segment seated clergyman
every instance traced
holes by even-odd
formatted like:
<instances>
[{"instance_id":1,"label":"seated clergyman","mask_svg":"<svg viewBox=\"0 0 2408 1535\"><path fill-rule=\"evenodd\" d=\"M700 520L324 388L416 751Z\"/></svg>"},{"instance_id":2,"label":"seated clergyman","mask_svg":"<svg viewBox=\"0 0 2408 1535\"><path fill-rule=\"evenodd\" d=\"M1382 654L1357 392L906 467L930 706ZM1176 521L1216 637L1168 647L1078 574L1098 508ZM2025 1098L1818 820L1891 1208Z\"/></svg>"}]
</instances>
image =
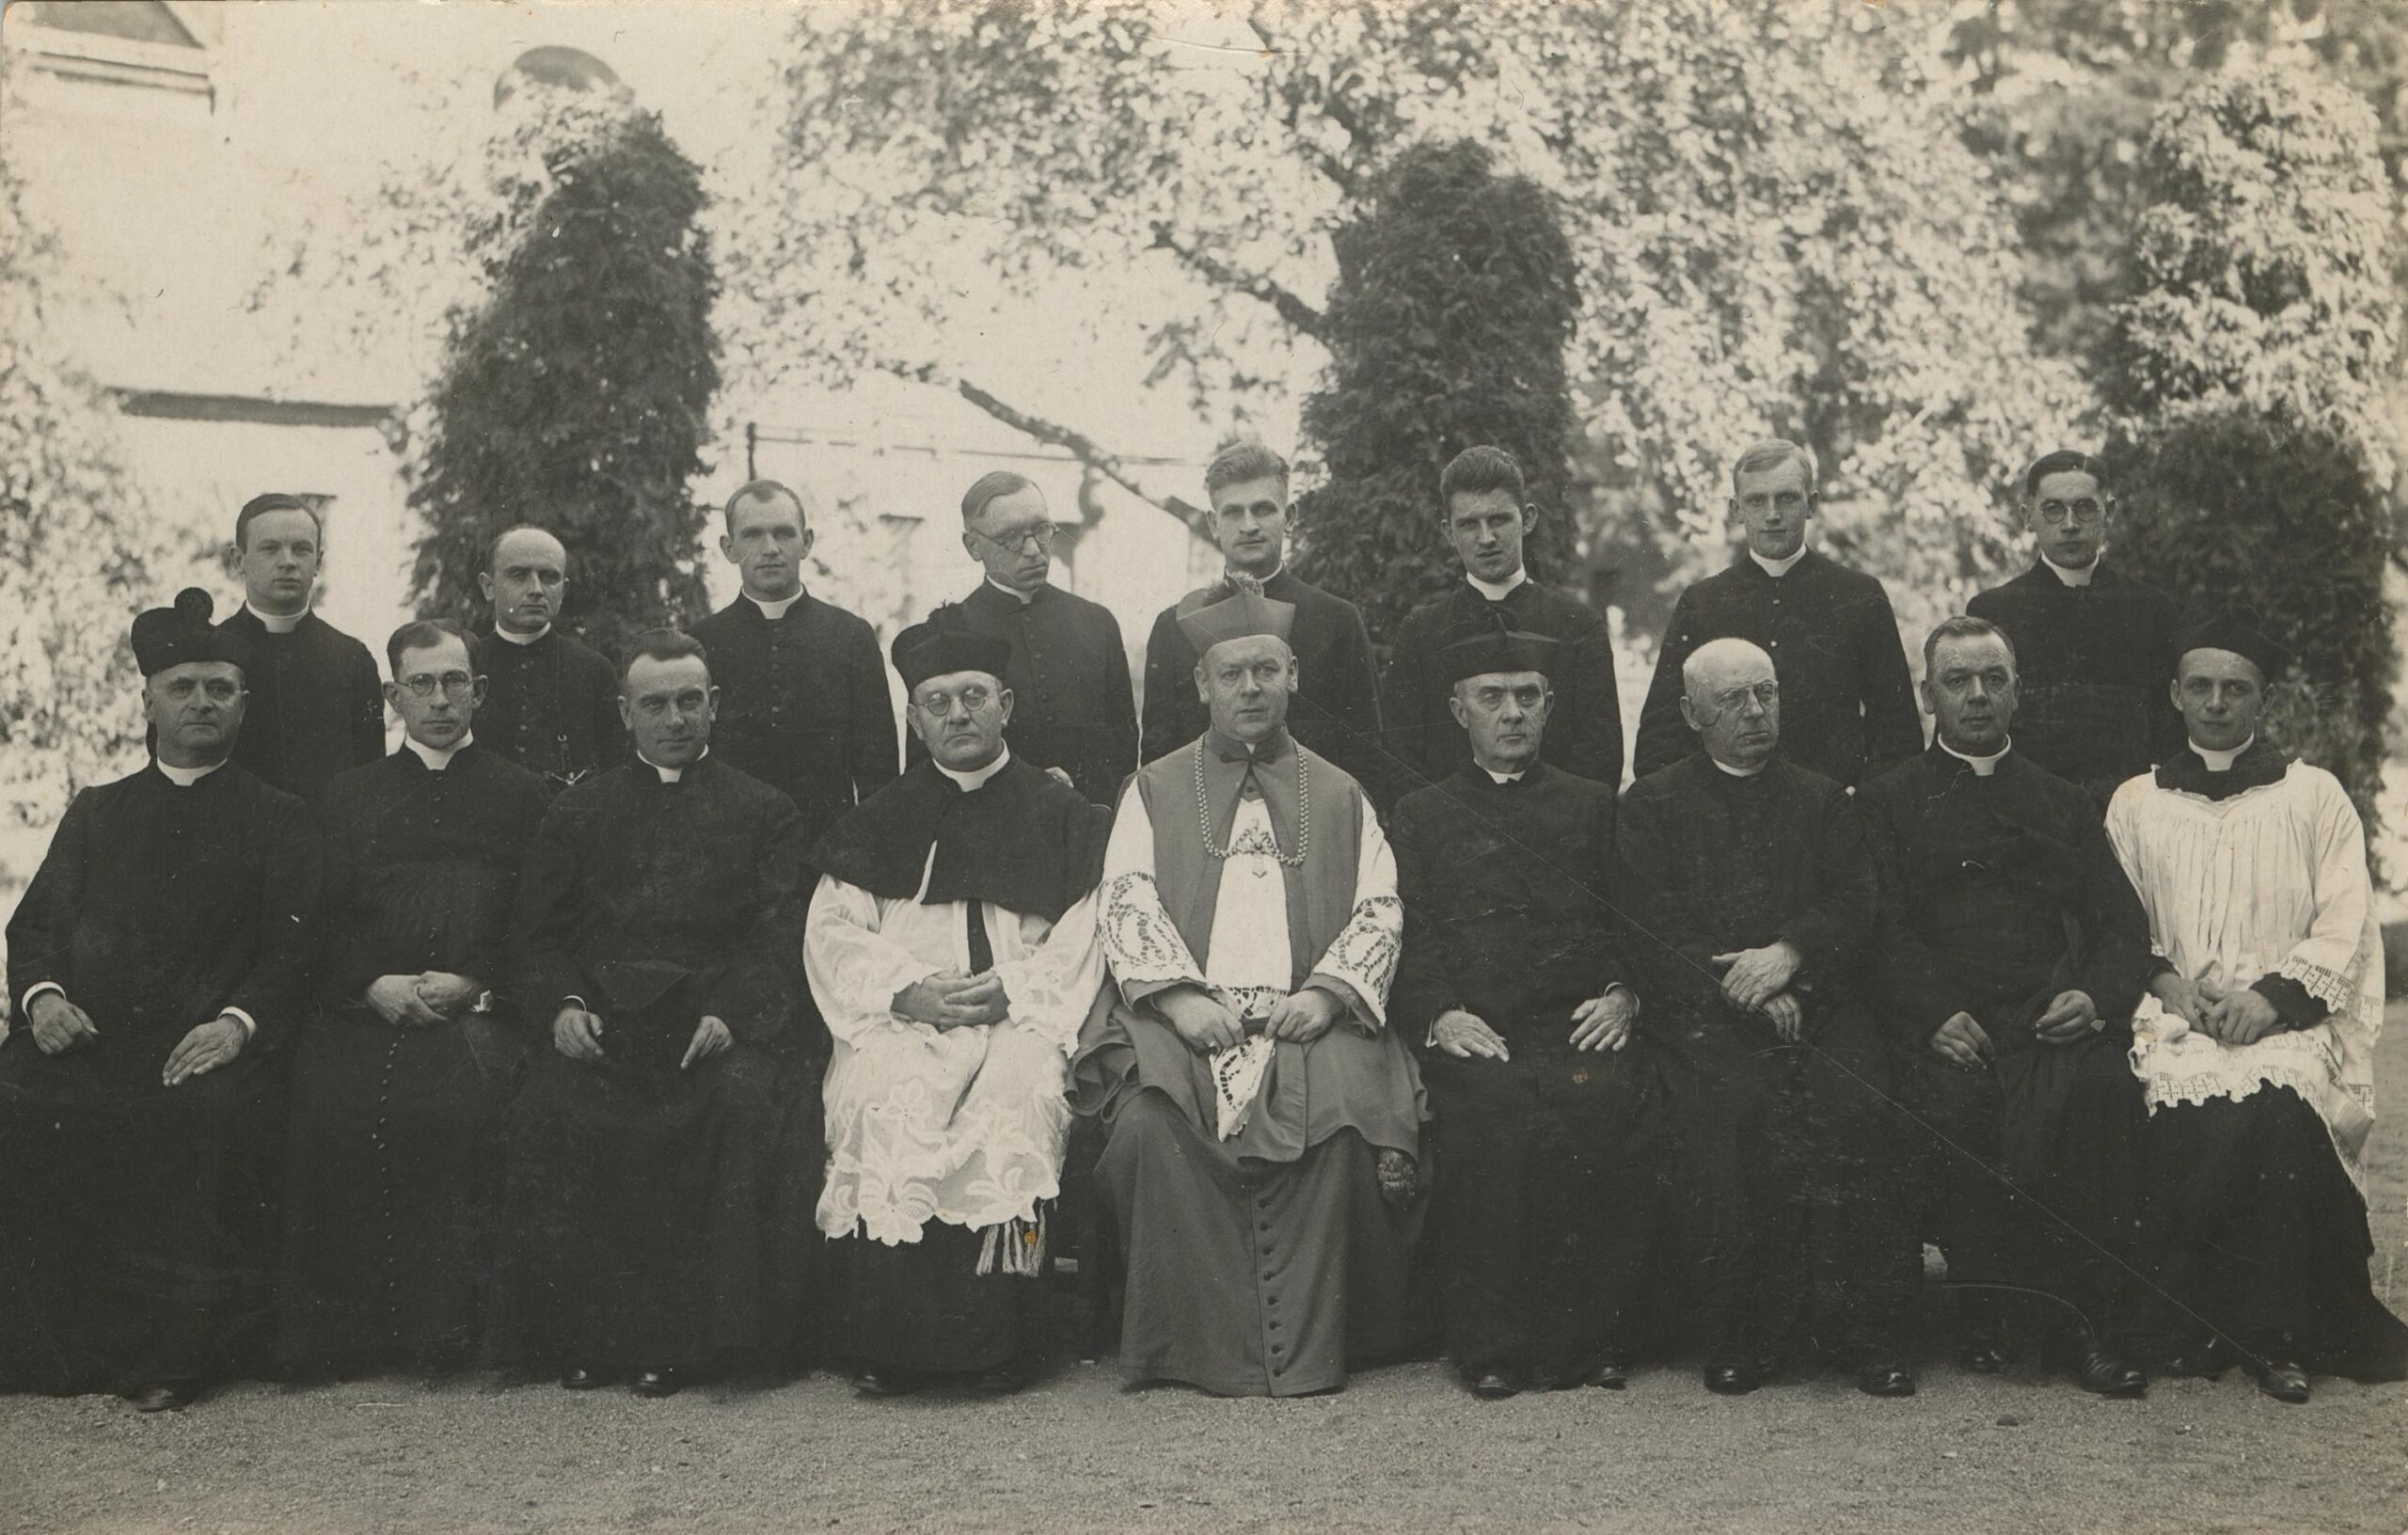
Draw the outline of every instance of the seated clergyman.
<instances>
[{"instance_id":1,"label":"seated clergyman","mask_svg":"<svg viewBox=\"0 0 2408 1535\"><path fill-rule=\"evenodd\" d=\"M1860 1389L1876 1396L1911 1395L1916 1384L1897 1352L1916 1251L1902 1213L1880 1038L1860 998L1857 972L1876 917L1877 878L1858 815L1842 786L1781 756L1782 699L1771 657L1751 643L1725 639L1702 644L1687 660L1681 710L1703 750L1639 781L1624 794L1617 827L1616 902L1650 937L1632 947L1650 1011L1649 1036L1677 1057L1684 1225L1702 1261L1697 1296L1708 1339L1707 1388L1729 1395L1755 1389L1795 1333L1854 1365Z\"/></svg>"},{"instance_id":2,"label":"seated clergyman","mask_svg":"<svg viewBox=\"0 0 2408 1535\"><path fill-rule=\"evenodd\" d=\"M18 1009L0 1052L0 1385L48 1391L120 1390L144 1410L182 1407L208 1384L249 1366L270 1340L260 1334L274 1264L273 1193L282 1092L271 1048L302 1022L318 894L320 853L303 803L228 759L245 715L244 645L235 634L210 628L207 593L187 589L173 607L141 613L132 633L156 757L139 772L76 796L8 927L8 981Z\"/></svg>"},{"instance_id":3,"label":"seated clergyman","mask_svg":"<svg viewBox=\"0 0 2408 1535\"><path fill-rule=\"evenodd\" d=\"M1960 1364L1982 1373L2004 1369L2011 1354L2007 1320L2019 1309L2073 1367L2086 1390L2137 1396L2147 1378L2131 1353L2142 1099L2127 1060L2130 1017L2149 969L2147 921L2104 835L2086 790L2026 760L2007 735L2020 702L2016 654L2004 634L1980 618L1944 620L1927 637L1922 695L1937 724L1932 748L1863 786L1857 798L1882 876L1882 912L1870 968L1873 996L1890 1037L1899 1095L1919 1120L1916 1194L1933 1209L1958 1299Z\"/></svg>"},{"instance_id":4,"label":"seated clergyman","mask_svg":"<svg viewBox=\"0 0 2408 1535\"><path fill-rule=\"evenodd\" d=\"M2149 1105L2143 1159L2159 1273L2151 1333L2167 1351L2170 1372L2217 1374L2239 1356L2267 1393L2288 1402L2307 1400L2311 1369L2378 1381L2408 1377L2408 1332L2369 1289L2365 1150L2374 1116L2373 1051L2384 1010L2384 967L2361 821L2340 783L2326 770L2290 760L2258 733L2269 688L2286 673L2289 656L2244 617L2227 614L2181 635L2172 692L2189 744L2153 773L2129 779L2110 802L2106 831L2147 912L2157 968L2135 1021L2133 1061Z\"/></svg>"},{"instance_id":5,"label":"seated clergyman","mask_svg":"<svg viewBox=\"0 0 2408 1535\"><path fill-rule=\"evenodd\" d=\"M1000 680L1012 650L1006 639L958 629L952 609L897 637L894 658L910 692L906 717L927 754L832 829L811 856L821 874L804 939L809 981L835 1043L824 1094L829 1172L816 1214L843 1289L830 1351L853 1360L855 1387L873 1396L911 1390L932 1374L972 1374L979 1390L1016 1390L1036 1369L1036 1311L1069 1122L1069 1057L1103 982L1094 904L1109 813L1005 746L1015 698Z\"/></svg>"},{"instance_id":6,"label":"seated clergyman","mask_svg":"<svg viewBox=\"0 0 2408 1535\"><path fill-rule=\"evenodd\" d=\"M317 804L326 871L316 1015L301 1032L293 1078L288 1139L280 1351L288 1367L303 1369L399 1357L427 1368L466 1360L481 1333L499 1166L496 1135L524 1052L516 1011L496 998L505 987L510 920L522 862L547 802L542 779L485 749L472 732L484 687L469 641L450 623L420 621L397 629L386 647L393 676L385 694L406 732L400 751L335 777Z\"/></svg>"},{"instance_id":7,"label":"seated clergyman","mask_svg":"<svg viewBox=\"0 0 2408 1535\"><path fill-rule=\"evenodd\" d=\"M1472 763L1400 802L1394 838L1406 920L1402 963L1389 1008L1391 1026L1420 1041L1439 1149L1431 1211L1449 1353L1478 1396L1497 1399L1528 1386L1623 1385L1632 1343L1631 1315L1664 1195L1664 1100L1653 1048L1633 1032L1639 1014L1606 893L1615 807L1613 788L1548 765L1541 754L1553 706L1549 670L1561 651L1549 637L1496 630L1459 641L1442 654L1453 714L1468 739Z\"/></svg>"},{"instance_id":8,"label":"seated clergyman","mask_svg":"<svg viewBox=\"0 0 2408 1535\"><path fill-rule=\"evenodd\" d=\"M1101 1116L1107 1137L1096 1175L1128 1259L1120 1360L1130 1380L1178 1379L1224 1395L1294 1395L1342 1386L1349 1365L1414 1342L1406 1262L1420 1228L1421 1086L1410 1050L1385 1024L1402 924L1392 855L1359 785L1288 736L1284 721L1298 671L1286 639L1295 609L1242 586L1232 596L1178 616L1212 723L1202 736L1141 769L1122 796L1105 857L1103 942L1121 1003L1089 1021L1073 1068L1080 1108Z\"/></svg>"},{"instance_id":9,"label":"seated clergyman","mask_svg":"<svg viewBox=\"0 0 2408 1535\"><path fill-rule=\"evenodd\" d=\"M778 1360L795 1344L812 1273L810 1218L819 1154L813 1038L795 1038L804 910L800 822L790 799L709 753L717 694L702 647L687 635L657 629L638 637L621 675L621 708L637 757L560 794L542 820L521 878L514 938L521 1004L549 1029L514 1111L490 1353L504 1365L559 1364L566 1388L589 1389L632 1370L638 1395L668 1396L687 1373L727 1356Z\"/></svg>"}]
</instances>

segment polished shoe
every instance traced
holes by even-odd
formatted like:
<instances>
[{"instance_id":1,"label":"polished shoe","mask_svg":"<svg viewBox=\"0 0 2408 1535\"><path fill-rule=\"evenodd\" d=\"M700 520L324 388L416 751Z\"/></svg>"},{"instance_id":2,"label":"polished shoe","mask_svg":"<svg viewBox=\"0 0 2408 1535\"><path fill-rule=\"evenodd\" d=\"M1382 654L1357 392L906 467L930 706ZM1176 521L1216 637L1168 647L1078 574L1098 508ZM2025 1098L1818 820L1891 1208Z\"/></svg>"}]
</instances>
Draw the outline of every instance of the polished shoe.
<instances>
[{"instance_id":1,"label":"polished shoe","mask_svg":"<svg viewBox=\"0 0 2408 1535\"><path fill-rule=\"evenodd\" d=\"M607 1372L578 1366L565 1371L560 1379L560 1385L564 1389L572 1391L585 1391L596 1389L610 1384L611 1376Z\"/></svg>"},{"instance_id":2,"label":"polished shoe","mask_svg":"<svg viewBox=\"0 0 2408 1535\"><path fill-rule=\"evenodd\" d=\"M2000 1333L1989 1330L1977 1330L1968 1334L1960 1342L1956 1355L1958 1366L1971 1372L1985 1374L1999 1374L2006 1369L2012 1357L2008 1340Z\"/></svg>"},{"instance_id":3,"label":"polished shoe","mask_svg":"<svg viewBox=\"0 0 2408 1535\"><path fill-rule=\"evenodd\" d=\"M1914 1395L1917 1388L1914 1374L1904 1366L1893 1362L1877 1362L1861 1366L1855 1373L1856 1386L1863 1394L1880 1398L1901 1398Z\"/></svg>"},{"instance_id":4,"label":"polished shoe","mask_svg":"<svg viewBox=\"0 0 2408 1535\"><path fill-rule=\"evenodd\" d=\"M2308 1372L2302 1365L2288 1359L2270 1359L2253 1371L2258 1388L2264 1394L2277 1400L2291 1404L2302 1404L2310 1400L2310 1385Z\"/></svg>"},{"instance_id":5,"label":"polished shoe","mask_svg":"<svg viewBox=\"0 0 2408 1535\"><path fill-rule=\"evenodd\" d=\"M890 1367L866 1366L855 1369L850 1378L850 1384L857 1394L865 1397L890 1398L909 1395L918 1390L923 1383L920 1377L909 1371Z\"/></svg>"},{"instance_id":6,"label":"polished shoe","mask_svg":"<svg viewBox=\"0 0 2408 1535\"><path fill-rule=\"evenodd\" d=\"M1624 1361L1609 1357L1598 1364L1588 1375L1586 1385L1597 1388L1619 1391L1625 1389L1628 1384L1628 1366Z\"/></svg>"},{"instance_id":7,"label":"polished shoe","mask_svg":"<svg viewBox=\"0 0 2408 1535\"><path fill-rule=\"evenodd\" d=\"M681 1388L682 1383L676 1370L666 1369L639 1370L631 1381L631 1392L637 1396L651 1399L659 1399L674 1396Z\"/></svg>"},{"instance_id":8,"label":"polished shoe","mask_svg":"<svg viewBox=\"0 0 2408 1535\"><path fill-rule=\"evenodd\" d=\"M138 1412L149 1413L180 1411L198 1398L201 1389L198 1384L187 1382L163 1382L147 1385L125 1393L125 1398Z\"/></svg>"},{"instance_id":9,"label":"polished shoe","mask_svg":"<svg viewBox=\"0 0 2408 1535\"><path fill-rule=\"evenodd\" d=\"M2098 1395L2121 1398L2138 1398L2146 1392L2147 1376L2141 1367L2121 1354L2102 1348L2086 1351L2080 1363L2076 1377L2082 1388Z\"/></svg>"},{"instance_id":10,"label":"polished shoe","mask_svg":"<svg viewBox=\"0 0 2408 1535\"><path fill-rule=\"evenodd\" d=\"M1703 1372L1703 1383L1707 1390L1719 1395L1736 1396L1751 1393L1762 1384L1762 1374L1752 1363L1722 1363L1707 1365Z\"/></svg>"},{"instance_id":11,"label":"polished shoe","mask_svg":"<svg viewBox=\"0 0 2408 1535\"><path fill-rule=\"evenodd\" d=\"M1503 1400L1518 1395L1522 1387L1512 1378L1501 1371L1490 1370L1478 1375L1470 1384L1469 1389L1476 1398L1488 1400Z\"/></svg>"}]
</instances>

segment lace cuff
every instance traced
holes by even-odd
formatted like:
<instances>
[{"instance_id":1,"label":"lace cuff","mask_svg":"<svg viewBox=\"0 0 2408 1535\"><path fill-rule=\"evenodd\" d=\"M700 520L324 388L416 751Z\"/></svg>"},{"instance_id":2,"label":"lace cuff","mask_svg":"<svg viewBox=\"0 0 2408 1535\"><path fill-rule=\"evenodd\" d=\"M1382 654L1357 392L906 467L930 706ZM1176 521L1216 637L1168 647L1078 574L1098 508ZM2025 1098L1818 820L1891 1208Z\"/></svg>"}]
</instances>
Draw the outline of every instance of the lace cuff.
<instances>
[{"instance_id":1,"label":"lace cuff","mask_svg":"<svg viewBox=\"0 0 2408 1535\"><path fill-rule=\"evenodd\" d=\"M1402 905L1395 895L1380 894L1359 900L1348 924L1314 968L1314 973L1343 981L1353 990L1371 1023L1384 1023L1386 1002L1402 952Z\"/></svg>"},{"instance_id":2,"label":"lace cuff","mask_svg":"<svg viewBox=\"0 0 2408 1535\"><path fill-rule=\"evenodd\" d=\"M1103 896L1102 946L1113 977L1124 999L1133 1005L1156 991L1177 984L1203 984L1202 973L1162 903L1156 882L1150 874L1131 872L1117 876L1106 884Z\"/></svg>"}]
</instances>

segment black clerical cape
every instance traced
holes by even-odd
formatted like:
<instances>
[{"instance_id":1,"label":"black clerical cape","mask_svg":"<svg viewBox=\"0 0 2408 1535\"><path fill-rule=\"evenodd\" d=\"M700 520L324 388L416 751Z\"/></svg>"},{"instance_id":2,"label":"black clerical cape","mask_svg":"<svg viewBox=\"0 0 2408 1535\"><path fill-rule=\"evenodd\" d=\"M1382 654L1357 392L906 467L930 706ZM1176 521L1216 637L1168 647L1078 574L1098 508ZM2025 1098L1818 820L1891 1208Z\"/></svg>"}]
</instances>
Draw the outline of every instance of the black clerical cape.
<instances>
[{"instance_id":1,"label":"black clerical cape","mask_svg":"<svg viewBox=\"0 0 2408 1535\"><path fill-rule=\"evenodd\" d=\"M789 796L800 815L800 835L806 847L852 806L897 776L896 726L883 657L871 625L857 616L802 593L780 620L771 620L745 595L693 625L690 635L705 645L711 676L721 694L712 750L724 763Z\"/></svg>"},{"instance_id":2,"label":"black clerical cape","mask_svg":"<svg viewBox=\"0 0 2408 1535\"><path fill-rule=\"evenodd\" d=\"M513 934L521 1005L543 1038L510 1119L510 1161L489 1349L498 1360L644 1368L701 1366L728 1350L781 1350L794 1341L807 1290L819 1158L817 1097L810 1063L824 1048L796 1024L804 909L801 820L788 798L720 759L715 750L670 783L640 758L561 794L543 819L522 875ZM552 1018L572 996L603 1018L602 1062L571 1061L547 1042ZM721 1054L683 1070L678 1064L702 1016L721 1018L736 1041Z\"/></svg>"},{"instance_id":3,"label":"black clerical cape","mask_svg":"<svg viewBox=\"0 0 2408 1535\"><path fill-rule=\"evenodd\" d=\"M2101 563L2086 587L2068 587L2046 564L2036 561L2030 570L1976 595L1967 604L1968 614L1992 622L2007 634L2016 653L2018 695L2014 722L2016 754L2085 789L2102 808L2115 786L2181 748L2184 731L2168 691L2175 666L2176 605L2164 594Z\"/></svg>"},{"instance_id":4,"label":"black clerical cape","mask_svg":"<svg viewBox=\"0 0 2408 1535\"><path fill-rule=\"evenodd\" d=\"M385 707L377 661L364 644L309 612L289 634L272 634L249 609L244 607L217 626L242 640L246 655L245 676L249 697L231 757L270 784L313 801L337 774L379 759L385 751Z\"/></svg>"},{"instance_id":5,"label":"black clerical cape","mask_svg":"<svg viewBox=\"0 0 2408 1535\"><path fill-rule=\"evenodd\" d=\"M531 642L519 645L489 628L481 640L481 668L489 680L486 699L475 715L478 746L538 775L551 794L626 760L627 736L617 710L617 678L609 660L555 626Z\"/></svg>"},{"instance_id":6,"label":"black clerical cape","mask_svg":"<svg viewBox=\"0 0 2408 1535\"><path fill-rule=\"evenodd\" d=\"M1297 739L1353 776L1380 803L1395 774L1384 747L1375 665L1368 632L1355 605L1305 582L1284 567L1262 584L1264 596L1297 608L1290 641L1299 666L1299 688L1291 703L1287 724ZM1178 616L1226 599L1234 591L1226 576L1221 581L1191 593L1158 616L1149 639L1146 656L1142 757L1149 763L1193 743L1210 724L1210 710L1199 699L1194 674L1198 657L1178 623Z\"/></svg>"},{"instance_id":7,"label":"black clerical cape","mask_svg":"<svg viewBox=\"0 0 2408 1535\"><path fill-rule=\"evenodd\" d=\"M292 1088L286 1176L281 1353L296 1367L403 1351L427 1358L466 1356L481 1328L499 1175L499 1119L536 1031L509 1005L508 937L521 865L547 802L545 786L532 773L490 752L479 736L435 771L408 748L335 779L317 807L326 869L317 1013L300 1033ZM430 971L463 975L502 994L494 1012L465 1014L436 1026L390 1025L365 1002L367 988L384 974L416 976Z\"/></svg>"},{"instance_id":8,"label":"black clerical cape","mask_svg":"<svg viewBox=\"0 0 2408 1535\"><path fill-rule=\"evenodd\" d=\"M212 1377L252 1364L263 1345L275 1252L274 1172L281 1138L282 1090L274 1055L304 1017L320 875L319 848L302 802L230 763L181 788L153 767L76 796L8 927L9 992L21 1004L0 1054L0 1382L26 1388L78 1391ZM171 1088L160 1084L161 1068L187 1033L233 1006L254 1019L258 1033L234 1062ZM57 1057L40 1053L21 1005L47 982L90 1016L100 1037Z\"/></svg>"},{"instance_id":9,"label":"black clerical cape","mask_svg":"<svg viewBox=\"0 0 2408 1535\"><path fill-rule=\"evenodd\" d=\"M1527 579L1496 603L1465 580L1437 600L1413 610L1397 628L1383 682L1381 713L1390 749L1413 783L1436 783L1472 765L1468 738L1448 708L1453 686L1446 671L1448 645L1458 639L1495 630L1499 615L1513 631L1544 635L1559 641L1548 676L1554 700L1544 736L1543 759L1553 767L1613 788L1619 787L1624 762L1623 725L1612 654L1605 622L1592 609L1568 594Z\"/></svg>"},{"instance_id":10,"label":"black clerical cape","mask_svg":"<svg viewBox=\"0 0 2408 1535\"><path fill-rule=\"evenodd\" d=\"M1629 1315L1666 1195L1665 1087L1652 1049L1637 1032L1619 1052L1572 1048L1573 1011L1631 975L1607 891L1615 804L1611 788L1539 763L1507 783L1472 766L1400 801L1392 835L1406 921L1389 1024L1419 1048L1438 1146L1432 1215L1450 1354L1467 1374L1506 1369L1535 1384L1576 1384L1608 1353L1624 1354L1631 1344ZM1429 1039L1435 1018L1457 1007L1481 1019L1506 1039L1510 1061L1453 1057Z\"/></svg>"},{"instance_id":11,"label":"black clerical cape","mask_svg":"<svg viewBox=\"0 0 2408 1535\"><path fill-rule=\"evenodd\" d=\"M1893 609L1880 582L1809 548L1784 577L1773 578L1745 552L1729 568L1694 583L1674 605L1642 711L1634 755L1634 773L1642 778L1695 752L1695 736L1680 715L1683 666L1699 646L1717 638L1738 638L1762 647L1773 661L1781 691L1782 752L1790 762L1850 786L1922 749L1922 725Z\"/></svg>"},{"instance_id":12,"label":"black clerical cape","mask_svg":"<svg viewBox=\"0 0 2408 1535\"><path fill-rule=\"evenodd\" d=\"M1014 693L1014 710L1006 733L1013 756L1038 768L1059 768L1069 774L1073 787L1091 803L1109 806L1138 762L1138 731L1127 657L1117 621L1107 608L1047 584L1025 602L984 580L953 609L971 632L1005 638L1012 647L1002 683ZM907 761L925 761L927 752L915 735L906 734Z\"/></svg>"}]
</instances>

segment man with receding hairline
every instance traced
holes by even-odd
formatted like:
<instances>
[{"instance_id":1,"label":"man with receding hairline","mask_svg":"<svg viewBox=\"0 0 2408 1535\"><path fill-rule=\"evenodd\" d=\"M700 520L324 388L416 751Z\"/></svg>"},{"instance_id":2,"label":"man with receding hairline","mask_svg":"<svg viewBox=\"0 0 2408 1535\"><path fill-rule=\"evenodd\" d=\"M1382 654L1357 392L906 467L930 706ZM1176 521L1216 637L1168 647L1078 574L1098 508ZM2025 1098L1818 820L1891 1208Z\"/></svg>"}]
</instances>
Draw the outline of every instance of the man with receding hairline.
<instances>
[{"instance_id":1,"label":"man with receding hairline","mask_svg":"<svg viewBox=\"0 0 2408 1535\"><path fill-rule=\"evenodd\" d=\"M1633 761L1636 776L1648 776L1697 749L1682 712L1684 665L1691 653L1712 639L1730 637L1747 641L1768 655L1782 686L1782 752L1786 760L1851 787L1923 748L1921 723L1891 603L1877 579L1840 564L1807 546L1805 534L1818 506L1814 462L1806 449L1781 438L1750 446L1735 462L1729 515L1745 532L1747 549L1729 568L1694 583L1677 601L1666 630L1639 728Z\"/></svg>"},{"instance_id":2,"label":"man with receding hairline","mask_svg":"<svg viewBox=\"0 0 2408 1535\"><path fill-rule=\"evenodd\" d=\"M246 501L235 520L234 547L246 590L244 606L218 626L244 648L249 701L233 758L270 784L312 800L337 774L382 757L385 745L385 709L376 662L361 641L332 627L311 610L312 595L325 549L319 514L299 498L270 492Z\"/></svg>"},{"instance_id":3,"label":"man with receding hairline","mask_svg":"<svg viewBox=\"0 0 2408 1535\"><path fill-rule=\"evenodd\" d=\"M740 571L742 591L727 607L692 625L691 636L705 648L721 700L716 747L728 764L787 794L800 811L806 847L853 805L897 776L898 740L883 656L870 624L808 593L802 572L814 542L800 497L779 482L762 480L739 487L726 502L721 551Z\"/></svg>"},{"instance_id":4,"label":"man with receding hairline","mask_svg":"<svg viewBox=\"0 0 2408 1535\"><path fill-rule=\"evenodd\" d=\"M505 530L491 544L479 586L494 610L482 658L489 688L478 715L482 747L537 774L553 794L624 760L626 740L617 716L615 674L606 658L559 628L568 583L566 548L557 537L540 527L521 526Z\"/></svg>"}]
</instances>

